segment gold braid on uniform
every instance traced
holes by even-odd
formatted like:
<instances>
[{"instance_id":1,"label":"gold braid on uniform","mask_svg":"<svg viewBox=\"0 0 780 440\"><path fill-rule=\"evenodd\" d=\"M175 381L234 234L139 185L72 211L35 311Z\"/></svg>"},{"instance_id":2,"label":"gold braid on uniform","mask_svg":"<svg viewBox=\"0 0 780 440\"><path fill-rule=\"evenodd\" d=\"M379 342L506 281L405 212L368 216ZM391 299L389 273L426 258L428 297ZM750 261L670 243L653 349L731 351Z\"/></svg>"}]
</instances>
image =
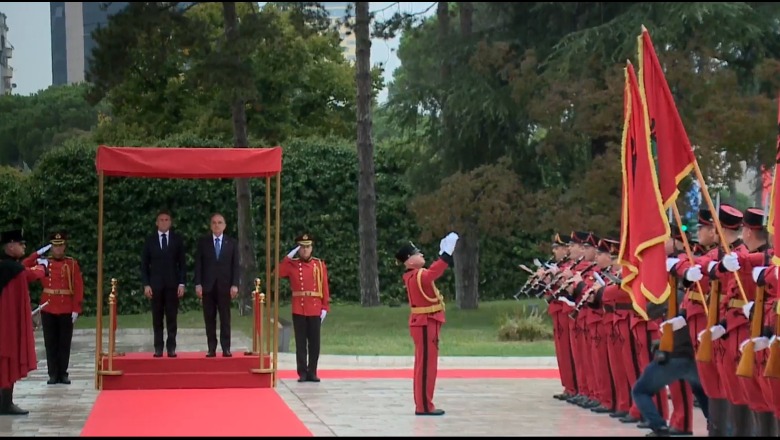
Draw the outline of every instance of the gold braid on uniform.
<instances>
[{"instance_id":1,"label":"gold braid on uniform","mask_svg":"<svg viewBox=\"0 0 780 440\"><path fill-rule=\"evenodd\" d=\"M424 269L419 269L416 277L419 290L422 296L429 302L435 304L440 303L442 307L443 312L445 308L444 298L439 291L434 282L431 283L435 296L435 298L430 297L425 294L422 284L422 276Z\"/></svg>"},{"instance_id":2,"label":"gold braid on uniform","mask_svg":"<svg viewBox=\"0 0 780 440\"><path fill-rule=\"evenodd\" d=\"M319 264L318 265L315 259L314 264L314 276L316 281L317 291L319 294L321 299L325 299L323 297L323 279Z\"/></svg>"},{"instance_id":3,"label":"gold braid on uniform","mask_svg":"<svg viewBox=\"0 0 780 440\"><path fill-rule=\"evenodd\" d=\"M62 272L66 273L65 274L66 279L67 278L70 291L71 294L75 294L73 287L73 285L72 274L69 266L66 261L63 265Z\"/></svg>"}]
</instances>

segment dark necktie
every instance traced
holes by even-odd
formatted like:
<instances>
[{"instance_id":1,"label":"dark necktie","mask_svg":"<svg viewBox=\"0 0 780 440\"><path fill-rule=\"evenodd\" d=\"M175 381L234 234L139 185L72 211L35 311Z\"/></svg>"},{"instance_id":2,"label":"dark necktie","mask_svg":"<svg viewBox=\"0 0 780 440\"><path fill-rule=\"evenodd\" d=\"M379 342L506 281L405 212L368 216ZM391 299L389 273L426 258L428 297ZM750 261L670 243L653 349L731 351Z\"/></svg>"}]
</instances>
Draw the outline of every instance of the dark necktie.
<instances>
[{"instance_id":1,"label":"dark necktie","mask_svg":"<svg viewBox=\"0 0 780 440\"><path fill-rule=\"evenodd\" d=\"M163 251L167 250L168 244L167 238L167 234L163 232L162 237L162 249Z\"/></svg>"},{"instance_id":2,"label":"dark necktie","mask_svg":"<svg viewBox=\"0 0 780 440\"><path fill-rule=\"evenodd\" d=\"M221 250L220 238L216 238L215 241L215 251L217 259L219 259Z\"/></svg>"}]
</instances>

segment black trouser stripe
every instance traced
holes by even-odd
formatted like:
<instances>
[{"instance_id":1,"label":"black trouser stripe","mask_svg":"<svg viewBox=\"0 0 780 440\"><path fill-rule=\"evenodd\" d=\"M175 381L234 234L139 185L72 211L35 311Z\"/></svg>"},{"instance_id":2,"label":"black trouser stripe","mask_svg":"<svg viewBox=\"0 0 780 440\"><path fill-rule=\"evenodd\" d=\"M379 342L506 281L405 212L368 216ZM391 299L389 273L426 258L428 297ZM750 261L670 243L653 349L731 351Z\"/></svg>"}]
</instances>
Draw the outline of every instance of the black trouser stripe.
<instances>
[{"instance_id":1,"label":"black trouser stripe","mask_svg":"<svg viewBox=\"0 0 780 440\"><path fill-rule=\"evenodd\" d=\"M607 365L608 369L610 386L611 390L612 402L611 410L615 410L617 408L617 404L616 387L611 367L610 362L609 350L607 346Z\"/></svg>"},{"instance_id":2,"label":"black trouser stripe","mask_svg":"<svg viewBox=\"0 0 780 440\"><path fill-rule=\"evenodd\" d=\"M571 332L567 332L567 336L569 336L567 346L568 346L570 362L571 366L571 376L573 377L574 385L574 391L575 395L579 394L579 388L576 375L576 370L574 354L574 348L572 342L571 336Z\"/></svg>"},{"instance_id":3,"label":"black trouser stripe","mask_svg":"<svg viewBox=\"0 0 780 440\"><path fill-rule=\"evenodd\" d=\"M687 382L681 379L678 382L682 395L682 402L684 414L684 425L683 429L688 430L691 425L692 421L691 419L692 415L689 409L688 395L686 386Z\"/></svg>"},{"instance_id":4,"label":"black trouser stripe","mask_svg":"<svg viewBox=\"0 0 780 440\"><path fill-rule=\"evenodd\" d=\"M423 408L424 412L429 413L427 390L427 379L428 357L428 330L427 325L422 327L422 340L423 346L422 369L421 392L422 399L423 403Z\"/></svg>"}]
</instances>

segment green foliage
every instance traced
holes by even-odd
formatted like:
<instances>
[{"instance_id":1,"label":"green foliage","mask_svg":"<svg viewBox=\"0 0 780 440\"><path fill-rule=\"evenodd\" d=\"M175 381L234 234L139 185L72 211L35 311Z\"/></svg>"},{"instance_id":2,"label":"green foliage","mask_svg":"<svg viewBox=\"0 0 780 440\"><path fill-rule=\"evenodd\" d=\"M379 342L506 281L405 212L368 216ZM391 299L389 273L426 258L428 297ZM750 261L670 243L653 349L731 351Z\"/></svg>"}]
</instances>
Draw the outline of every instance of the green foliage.
<instances>
[{"instance_id":1,"label":"green foliage","mask_svg":"<svg viewBox=\"0 0 780 440\"><path fill-rule=\"evenodd\" d=\"M502 317L498 333L499 340L504 341L530 341L548 340L553 337L553 332L552 327L539 310L534 308L529 311L526 304L523 304L521 308L515 310L507 314Z\"/></svg>"},{"instance_id":2,"label":"green foliage","mask_svg":"<svg viewBox=\"0 0 780 440\"><path fill-rule=\"evenodd\" d=\"M84 100L85 85L65 85L63 86L53 86L30 96L8 95L0 96L0 160L0 164L20 167L25 163L30 167L34 166L40 155L46 151L61 146L66 139L83 136L96 125L98 111Z\"/></svg>"},{"instance_id":3,"label":"green foliage","mask_svg":"<svg viewBox=\"0 0 780 440\"><path fill-rule=\"evenodd\" d=\"M328 264L333 302L359 302L357 215L357 164L355 148L351 142L334 138L291 139L283 148L281 235L280 258L295 246L293 238L305 230L316 236L315 253ZM150 309L140 284L140 253L145 237L153 232L156 213L161 207L173 211L174 229L183 235L187 249L188 280L192 279L194 245L196 238L208 233L208 216L216 210L226 216L228 234L236 235L236 207L233 180L169 179L151 179L106 177L104 183L104 294L110 290L110 278L118 278L119 310L121 314L146 312ZM96 145L72 139L65 146L46 153L32 173L27 175L12 169L0 170L0 198L3 202L1 224L15 226L16 219L21 219L31 250L47 242L49 232L56 228L64 228L70 235L68 254L78 259L84 272L86 291L85 315L94 315L97 265L98 181L95 166ZM400 279L402 268L395 263L394 255L400 241L417 238L421 231L408 207L413 190L403 178L403 172L410 164L403 152L378 145L376 161L377 185L377 220L380 282L383 303L406 303L406 294ZM523 275L514 268L518 249L526 251L520 257L534 257L529 244L537 241L537 237L512 235L505 238L485 241L480 262L482 299L509 298L523 281ZM258 277L265 283L265 179L252 179L251 184L256 202L254 212L257 234ZM220 141L179 133L151 144L162 147L193 146L220 146ZM182 305L183 310L200 309L190 280ZM417 243L430 255L436 255L439 240ZM451 300L452 280L450 275L439 283L443 293ZM283 281L281 293L284 299L290 294ZM41 289L32 291L35 301ZM275 198L275 185L270 197Z\"/></svg>"}]
</instances>

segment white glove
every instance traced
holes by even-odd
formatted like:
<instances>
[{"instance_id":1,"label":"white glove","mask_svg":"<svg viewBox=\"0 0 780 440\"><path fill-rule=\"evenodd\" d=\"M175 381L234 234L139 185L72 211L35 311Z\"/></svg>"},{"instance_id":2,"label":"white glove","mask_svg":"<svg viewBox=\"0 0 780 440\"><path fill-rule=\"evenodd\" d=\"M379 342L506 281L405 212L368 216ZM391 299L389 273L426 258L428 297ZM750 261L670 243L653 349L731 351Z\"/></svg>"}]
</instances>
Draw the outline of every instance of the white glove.
<instances>
[{"instance_id":1,"label":"white glove","mask_svg":"<svg viewBox=\"0 0 780 440\"><path fill-rule=\"evenodd\" d=\"M667 258L666 261L666 271L669 272L673 269L676 264L680 261L679 258Z\"/></svg>"},{"instance_id":2,"label":"white glove","mask_svg":"<svg viewBox=\"0 0 780 440\"><path fill-rule=\"evenodd\" d=\"M725 256L722 261L724 266L727 270L731 272L735 272L740 269L739 259L735 252L731 252Z\"/></svg>"},{"instance_id":3,"label":"white glove","mask_svg":"<svg viewBox=\"0 0 780 440\"><path fill-rule=\"evenodd\" d=\"M323 309L320 314L321 322L324 322L324 320L327 314L327 311Z\"/></svg>"},{"instance_id":4,"label":"white glove","mask_svg":"<svg viewBox=\"0 0 780 440\"><path fill-rule=\"evenodd\" d=\"M752 274L754 282L758 283L758 280L765 269L767 269L767 266L760 266L762 267L757 267L753 268Z\"/></svg>"},{"instance_id":5,"label":"white glove","mask_svg":"<svg viewBox=\"0 0 780 440\"><path fill-rule=\"evenodd\" d=\"M746 304L742 306L742 310L746 318L750 319L750 313L754 303L755 302L751 301Z\"/></svg>"},{"instance_id":6,"label":"white glove","mask_svg":"<svg viewBox=\"0 0 780 440\"><path fill-rule=\"evenodd\" d=\"M39 256L44 254L53 246L50 244L48 244L37 250L36 252Z\"/></svg>"},{"instance_id":7,"label":"white glove","mask_svg":"<svg viewBox=\"0 0 780 440\"><path fill-rule=\"evenodd\" d=\"M686 319L680 316L677 316L673 318L665 321L661 324L660 329L662 333L666 324L671 324L674 332L686 326L687 324Z\"/></svg>"},{"instance_id":8,"label":"white glove","mask_svg":"<svg viewBox=\"0 0 780 440\"><path fill-rule=\"evenodd\" d=\"M761 336L763 337L759 337L753 338L754 344L754 351L760 351L768 348L770 343L770 342L769 338L765 337Z\"/></svg>"},{"instance_id":9,"label":"white glove","mask_svg":"<svg viewBox=\"0 0 780 440\"><path fill-rule=\"evenodd\" d=\"M40 258L36 260L38 265L42 265L46 267L48 267L49 263L48 259L42 258Z\"/></svg>"},{"instance_id":10,"label":"white glove","mask_svg":"<svg viewBox=\"0 0 780 440\"><path fill-rule=\"evenodd\" d=\"M72 323L76 323L75 322L79 315L77 312L73 312L71 313Z\"/></svg>"},{"instance_id":11,"label":"white glove","mask_svg":"<svg viewBox=\"0 0 780 440\"><path fill-rule=\"evenodd\" d=\"M288 259L289 258L293 258L296 255L300 248L300 246L297 246L287 254Z\"/></svg>"},{"instance_id":12,"label":"white glove","mask_svg":"<svg viewBox=\"0 0 780 440\"><path fill-rule=\"evenodd\" d=\"M696 282L700 281L703 277L700 265L697 264L686 271L685 276L686 280L692 282Z\"/></svg>"},{"instance_id":13,"label":"white glove","mask_svg":"<svg viewBox=\"0 0 780 440\"><path fill-rule=\"evenodd\" d=\"M457 242L459 238L458 233L452 232L445 237L441 240L440 245L440 255L444 253L451 255L453 255L454 250Z\"/></svg>"},{"instance_id":14,"label":"white glove","mask_svg":"<svg viewBox=\"0 0 780 440\"><path fill-rule=\"evenodd\" d=\"M709 263L707 269L708 272L711 272L713 269L718 263L717 261L713 261Z\"/></svg>"},{"instance_id":15,"label":"white glove","mask_svg":"<svg viewBox=\"0 0 780 440\"><path fill-rule=\"evenodd\" d=\"M575 307L575 303L565 297L561 297L558 299L562 302L563 302L572 307Z\"/></svg>"},{"instance_id":16,"label":"white glove","mask_svg":"<svg viewBox=\"0 0 780 440\"><path fill-rule=\"evenodd\" d=\"M710 328L710 329L712 336L712 340L714 341L721 338L721 337L725 335L726 331L724 327L720 325L715 325Z\"/></svg>"}]
</instances>

